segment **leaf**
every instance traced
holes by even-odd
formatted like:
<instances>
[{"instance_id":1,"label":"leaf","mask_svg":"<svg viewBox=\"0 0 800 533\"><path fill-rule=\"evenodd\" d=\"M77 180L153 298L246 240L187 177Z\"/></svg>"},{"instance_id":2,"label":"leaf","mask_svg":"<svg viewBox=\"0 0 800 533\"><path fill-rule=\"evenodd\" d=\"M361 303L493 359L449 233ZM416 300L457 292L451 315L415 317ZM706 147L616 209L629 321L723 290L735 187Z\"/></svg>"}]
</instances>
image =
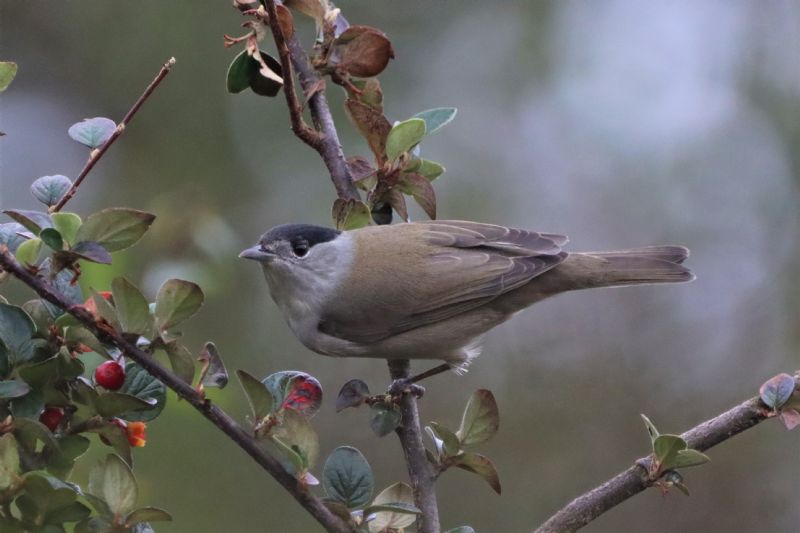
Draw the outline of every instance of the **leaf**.
<instances>
[{"instance_id":1,"label":"leaf","mask_svg":"<svg viewBox=\"0 0 800 533\"><path fill-rule=\"evenodd\" d=\"M374 433L381 438L393 431L400 425L402 416L398 406L392 404L386 405L374 404L370 408L370 415L369 424Z\"/></svg>"},{"instance_id":2,"label":"leaf","mask_svg":"<svg viewBox=\"0 0 800 533\"><path fill-rule=\"evenodd\" d=\"M317 23L321 25L326 13L326 8L327 2L324 0L287 0L283 3L290 8L314 19Z\"/></svg>"},{"instance_id":3,"label":"leaf","mask_svg":"<svg viewBox=\"0 0 800 533\"><path fill-rule=\"evenodd\" d=\"M370 209L366 204L359 200L352 199L348 200L337 198L333 204L332 213L332 217L338 230L348 230L360 228L368 225L370 221Z\"/></svg>"},{"instance_id":4,"label":"leaf","mask_svg":"<svg viewBox=\"0 0 800 533\"><path fill-rule=\"evenodd\" d=\"M0 490L5 490L17 481L19 477L20 467L20 458L16 440L12 434L7 433L0 438Z\"/></svg>"},{"instance_id":5,"label":"leaf","mask_svg":"<svg viewBox=\"0 0 800 533\"><path fill-rule=\"evenodd\" d=\"M402 154L410 151L422 140L425 135L426 131L425 121L417 118L412 118L394 125L387 136L386 143L386 155L388 159L392 161L398 158Z\"/></svg>"},{"instance_id":6,"label":"leaf","mask_svg":"<svg viewBox=\"0 0 800 533\"><path fill-rule=\"evenodd\" d=\"M436 219L436 199L435 192L428 179L418 174L409 174L407 173L402 175L398 185L400 190L405 193L413 196L420 206L431 219Z\"/></svg>"},{"instance_id":7,"label":"leaf","mask_svg":"<svg viewBox=\"0 0 800 533\"><path fill-rule=\"evenodd\" d=\"M54 275L52 270L53 264L49 257L40 264L40 271L43 277L51 280L52 287L62 295L70 305L79 305L84 303L84 298L80 286L76 282L74 273L69 270L62 270ZM42 300L50 313L55 318L63 314L64 310L44 300Z\"/></svg>"},{"instance_id":8,"label":"leaf","mask_svg":"<svg viewBox=\"0 0 800 533\"><path fill-rule=\"evenodd\" d=\"M397 482L380 492L369 507L363 511L366 518L375 512L375 517L367 523L370 533L378 533L390 529L402 529L411 526L416 520L416 515L422 513L414 504L414 498L413 489L405 483Z\"/></svg>"},{"instance_id":9,"label":"leaf","mask_svg":"<svg viewBox=\"0 0 800 533\"><path fill-rule=\"evenodd\" d=\"M29 393L31 389L24 381L18 380L7 380L5 381L0 381L0 399L9 399L22 397Z\"/></svg>"},{"instance_id":10,"label":"leaf","mask_svg":"<svg viewBox=\"0 0 800 533\"><path fill-rule=\"evenodd\" d=\"M173 371L176 375L188 384L191 385L194 379L195 368L194 363L194 359L190 351L184 346L176 342L172 342L167 344L165 348Z\"/></svg>"},{"instance_id":11,"label":"leaf","mask_svg":"<svg viewBox=\"0 0 800 533\"><path fill-rule=\"evenodd\" d=\"M117 455L109 454L106 459L91 469L89 477L88 492L93 495L104 500L114 515L123 516L130 512L134 507L138 496L138 488L133 474L129 466Z\"/></svg>"},{"instance_id":12,"label":"leaf","mask_svg":"<svg viewBox=\"0 0 800 533\"><path fill-rule=\"evenodd\" d=\"M92 214L83 223L78 229L75 239L77 243L85 241L97 242L109 252L120 251L133 245L143 236L155 219L155 215L142 211L125 208L108 208Z\"/></svg>"},{"instance_id":13,"label":"leaf","mask_svg":"<svg viewBox=\"0 0 800 533\"><path fill-rule=\"evenodd\" d=\"M644 422L649 434L651 441L651 445L654 445L656 439L660 434L654 425L646 415L640 413L640 415Z\"/></svg>"},{"instance_id":14,"label":"leaf","mask_svg":"<svg viewBox=\"0 0 800 533\"><path fill-rule=\"evenodd\" d=\"M228 374L223 361L214 343L209 341L204 346L204 348L199 357L200 361L208 365L200 376L200 384L207 387L217 387L221 389L227 385L228 381Z\"/></svg>"},{"instance_id":15,"label":"leaf","mask_svg":"<svg viewBox=\"0 0 800 533\"><path fill-rule=\"evenodd\" d=\"M369 502L373 491L374 481L372 470L369 464L359 450L349 446L340 446L334 450L327 459L323 469L323 475L322 484L328 496L332 499L342 503L350 509L361 507Z\"/></svg>"},{"instance_id":16,"label":"leaf","mask_svg":"<svg viewBox=\"0 0 800 533\"><path fill-rule=\"evenodd\" d=\"M364 158L359 156L355 156L347 159L347 165L351 175L352 180L359 186L363 185L366 190L370 190L374 187L370 187L363 183L358 183L365 181L374 181L377 170ZM372 180L368 180L368 178L373 178Z\"/></svg>"},{"instance_id":17,"label":"leaf","mask_svg":"<svg viewBox=\"0 0 800 533\"><path fill-rule=\"evenodd\" d=\"M452 121L455 117L457 113L457 109L452 107L441 107L431 109L415 114L413 118L418 118L424 120L426 125L426 136L434 133Z\"/></svg>"},{"instance_id":18,"label":"leaf","mask_svg":"<svg viewBox=\"0 0 800 533\"><path fill-rule=\"evenodd\" d=\"M123 417L131 412L146 411L154 408L157 404L157 400L153 398L144 399L130 394L109 391L99 395L94 401L95 408L100 415L105 418L118 417Z\"/></svg>"},{"instance_id":19,"label":"leaf","mask_svg":"<svg viewBox=\"0 0 800 533\"><path fill-rule=\"evenodd\" d=\"M666 465L670 464L681 450L687 449L687 444L685 440L678 435L662 434L657 437L653 443L654 456L659 471L669 469Z\"/></svg>"},{"instance_id":20,"label":"leaf","mask_svg":"<svg viewBox=\"0 0 800 533\"><path fill-rule=\"evenodd\" d=\"M121 276L113 280L111 286L113 298L121 326L124 332L137 334L147 337L151 336L153 332L153 318L149 311L149 303L137 287Z\"/></svg>"},{"instance_id":21,"label":"leaf","mask_svg":"<svg viewBox=\"0 0 800 533\"><path fill-rule=\"evenodd\" d=\"M18 65L14 62L4 61L0 61L0 93L6 90L15 77L18 69Z\"/></svg>"},{"instance_id":22,"label":"leaf","mask_svg":"<svg viewBox=\"0 0 800 533\"><path fill-rule=\"evenodd\" d=\"M52 222L54 228L59 231L65 241L71 244L75 243L75 237L82 222L81 218L77 214L68 212L58 212L50 215Z\"/></svg>"},{"instance_id":23,"label":"leaf","mask_svg":"<svg viewBox=\"0 0 800 533\"><path fill-rule=\"evenodd\" d=\"M36 211L22 210L4 210L3 213L4 213L33 233L34 235L38 235L42 229L52 227L52 220L48 214Z\"/></svg>"},{"instance_id":24,"label":"leaf","mask_svg":"<svg viewBox=\"0 0 800 533\"><path fill-rule=\"evenodd\" d=\"M774 411L778 409L786 403L790 398L796 387L795 379L790 374L782 373L771 378L761 385L759 392L761 399L768 407Z\"/></svg>"},{"instance_id":25,"label":"leaf","mask_svg":"<svg viewBox=\"0 0 800 533\"><path fill-rule=\"evenodd\" d=\"M128 464L132 464L131 445L128 438L127 430L113 423L108 423L102 427L97 431L105 440L102 442L107 442L120 457ZM94 502L91 502L96 509L97 507Z\"/></svg>"},{"instance_id":26,"label":"leaf","mask_svg":"<svg viewBox=\"0 0 800 533\"><path fill-rule=\"evenodd\" d=\"M272 412L274 400L272 394L266 386L259 380L250 374L242 370L237 370L236 374L248 400L255 422L259 421Z\"/></svg>"},{"instance_id":27,"label":"leaf","mask_svg":"<svg viewBox=\"0 0 800 533\"><path fill-rule=\"evenodd\" d=\"M197 284L187 281L176 279L169 279L161 285L156 296L155 317L157 327L159 331L164 331L192 317L204 303L204 294Z\"/></svg>"},{"instance_id":28,"label":"leaf","mask_svg":"<svg viewBox=\"0 0 800 533\"><path fill-rule=\"evenodd\" d=\"M706 455L699 451L694 449L684 449L678 451L674 458L663 466L664 469L668 469L683 468L702 465L710 461L710 458Z\"/></svg>"},{"instance_id":29,"label":"leaf","mask_svg":"<svg viewBox=\"0 0 800 533\"><path fill-rule=\"evenodd\" d=\"M293 450L300 455L303 460L303 470L312 468L316 461L319 451L319 440L317 435L307 418L293 410L290 409L283 412L281 423L273 432L273 436L279 439Z\"/></svg>"},{"instance_id":30,"label":"leaf","mask_svg":"<svg viewBox=\"0 0 800 533\"><path fill-rule=\"evenodd\" d=\"M25 227L15 221L11 223L0 224L0 245L6 245L11 253L15 253L19 245L26 241L27 239L19 234L27 231Z\"/></svg>"},{"instance_id":31,"label":"leaf","mask_svg":"<svg viewBox=\"0 0 800 533\"><path fill-rule=\"evenodd\" d=\"M76 244L70 251L70 253L84 260L101 264L112 264L112 258L107 249L97 242L89 241L84 241Z\"/></svg>"},{"instance_id":32,"label":"leaf","mask_svg":"<svg viewBox=\"0 0 800 533\"><path fill-rule=\"evenodd\" d=\"M282 71L280 62L269 54L259 50L260 58L253 58L257 67L250 77L249 86L254 93L262 96L273 97L277 95L283 86Z\"/></svg>"},{"instance_id":33,"label":"leaf","mask_svg":"<svg viewBox=\"0 0 800 533\"><path fill-rule=\"evenodd\" d=\"M44 395L42 390L36 389L32 389L24 396L17 398L11 399L11 412L15 418L37 418L44 409Z\"/></svg>"},{"instance_id":34,"label":"leaf","mask_svg":"<svg viewBox=\"0 0 800 533\"><path fill-rule=\"evenodd\" d=\"M468 452L456 458L455 466L476 474L482 477L492 488L497 494L501 494L501 487L499 477L493 464L487 457L476 453Z\"/></svg>"},{"instance_id":35,"label":"leaf","mask_svg":"<svg viewBox=\"0 0 800 533\"><path fill-rule=\"evenodd\" d=\"M333 50L329 57L329 63L348 72L350 75L363 78L376 76L383 71L394 56L394 52L391 43L384 33L374 28L360 25L353 25L346 29L333 43Z\"/></svg>"},{"instance_id":36,"label":"leaf","mask_svg":"<svg viewBox=\"0 0 800 533\"><path fill-rule=\"evenodd\" d=\"M499 411L494 397L491 391L484 389L479 389L474 392L470 398L463 414L461 424L456 434L462 445L467 446L484 442L490 439L497 431L499 427Z\"/></svg>"},{"instance_id":37,"label":"leaf","mask_svg":"<svg viewBox=\"0 0 800 533\"><path fill-rule=\"evenodd\" d=\"M64 243L63 239L59 232L52 228L47 228L42 230L40 234L40 238L42 242L55 251L60 251L63 249Z\"/></svg>"},{"instance_id":38,"label":"leaf","mask_svg":"<svg viewBox=\"0 0 800 533\"><path fill-rule=\"evenodd\" d=\"M286 408L292 409L306 417L311 417L318 411L322 401L322 388L318 380L309 374L298 371L281 371L266 377L261 381L273 395L275 411Z\"/></svg>"},{"instance_id":39,"label":"leaf","mask_svg":"<svg viewBox=\"0 0 800 533\"><path fill-rule=\"evenodd\" d=\"M800 425L800 412L795 409L782 409L779 416L786 429L790 431L799 425Z\"/></svg>"},{"instance_id":40,"label":"leaf","mask_svg":"<svg viewBox=\"0 0 800 533\"><path fill-rule=\"evenodd\" d=\"M257 68L257 62L253 60L246 50L242 50L233 60L229 66L226 79L226 88L229 93L235 94L243 91L249 87L251 72L253 68Z\"/></svg>"},{"instance_id":41,"label":"leaf","mask_svg":"<svg viewBox=\"0 0 800 533\"><path fill-rule=\"evenodd\" d=\"M61 175L54 175L50 176L43 176L35 180L31 186L31 192L36 199L49 207L55 205L72 186L72 182L68 177Z\"/></svg>"},{"instance_id":42,"label":"leaf","mask_svg":"<svg viewBox=\"0 0 800 533\"><path fill-rule=\"evenodd\" d=\"M442 451L445 456L455 456L460 452L461 444L457 435L447 428L435 422L431 422L430 430L436 440L441 442L441 446L437 441L437 448L440 448L440 456Z\"/></svg>"},{"instance_id":43,"label":"leaf","mask_svg":"<svg viewBox=\"0 0 800 533\"><path fill-rule=\"evenodd\" d=\"M394 209L403 221L408 222L409 220L409 216L406 201L404 196L400 190L392 187L388 192L385 198L391 208Z\"/></svg>"},{"instance_id":44,"label":"leaf","mask_svg":"<svg viewBox=\"0 0 800 533\"><path fill-rule=\"evenodd\" d=\"M117 126L112 120L102 117L89 118L72 125L68 130L68 135L74 140L92 149L98 148L104 144L109 140L116 130Z\"/></svg>"},{"instance_id":45,"label":"leaf","mask_svg":"<svg viewBox=\"0 0 800 533\"><path fill-rule=\"evenodd\" d=\"M119 330L121 329L117 312L114 306L110 303L106 297L109 293L101 294L93 288L90 289L91 298L90 302L93 304L94 308L89 310L94 312L94 314L108 322L114 329Z\"/></svg>"},{"instance_id":46,"label":"leaf","mask_svg":"<svg viewBox=\"0 0 800 533\"><path fill-rule=\"evenodd\" d=\"M0 303L0 340L6 348L12 365L17 363L27 361L33 357L34 346L31 338L35 331L35 325L31 318L22 308L7 304Z\"/></svg>"},{"instance_id":47,"label":"leaf","mask_svg":"<svg viewBox=\"0 0 800 533\"><path fill-rule=\"evenodd\" d=\"M345 107L348 117L367 141L377 161L381 164L387 158L385 157L387 137L392 127L391 125L381 112L374 109L368 105L352 98L345 99Z\"/></svg>"},{"instance_id":48,"label":"leaf","mask_svg":"<svg viewBox=\"0 0 800 533\"><path fill-rule=\"evenodd\" d=\"M421 159L411 159L404 168L403 171L407 173L414 173L426 177L429 181L433 181L447 170L440 164L429 160Z\"/></svg>"},{"instance_id":49,"label":"leaf","mask_svg":"<svg viewBox=\"0 0 800 533\"><path fill-rule=\"evenodd\" d=\"M459 527L451 529L445 532L446 533L475 533L475 531L472 527L468 526L459 526Z\"/></svg>"},{"instance_id":50,"label":"leaf","mask_svg":"<svg viewBox=\"0 0 800 533\"><path fill-rule=\"evenodd\" d=\"M80 325L67 326L64 337L68 345L74 349L79 345L82 344L88 347L93 351L105 357L111 358L108 351L92 332Z\"/></svg>"},{"instance_id":51,"label":"leaf","mask_svg":"<svg viewBox=\"0 0 800 533\"><path fill-rule=\"evenodd\" d=\"M37 262L42 246L42 240L38 238L33 238L23 242L17 247L16 254L16 260L23 265L33 265Z\"/></svg>"},{"instance_id":52,"label":"leaf","mask_svg":"<svg viewBox=\"0 0 800 533\"><path fill-rule=\"evenodd\" d=\"M52 448L52 455L48 458L47 469L52 474L62 478L67 478L73 467L76 459L83 455L88 449L90 445L90 440L81 435L68 435L58 439L57 445Z\"/></svg>"},{"instance_id":53,"label":"leaf","mask_svg":"<svg viewBox=\"0 0 800 533\"><path fill-rule=\"evenodd\" d=\"M140 522L172 521L172 516L166 511L162 509L154 507L145 507L134 510L125 517L125 524L129 527L134 524Z\"/></svg>"},{"instance_id":54,"label":"leaf","mask_svg":"<svg viewBox=\"0 0 800 533\"><path fill-rule=\"evenodd\" d=\"M132 395L149 403L151 400L155 400L155 407L150 410L130 412L120 415L120 418L130 421L140 421L147 422L157 417L164 408L167 400L165 385L160 381L151 375L142 367L135 363L129 362L125 368L125 381L122 387L118 392Z\"/></svg>"},{"instance_id":55,"label":"leaf","mask_svg":"<svg viewBox=\"0 0 800 533\"><path fill-rule=\"evenodd\" d=\"M366 383L358 379L351 379L343 385L337 397L336 404L336 411L339 412L348 407L357 407L363 404L366 399L370 396L370 392Z\"/></svg>"}]
</instances>

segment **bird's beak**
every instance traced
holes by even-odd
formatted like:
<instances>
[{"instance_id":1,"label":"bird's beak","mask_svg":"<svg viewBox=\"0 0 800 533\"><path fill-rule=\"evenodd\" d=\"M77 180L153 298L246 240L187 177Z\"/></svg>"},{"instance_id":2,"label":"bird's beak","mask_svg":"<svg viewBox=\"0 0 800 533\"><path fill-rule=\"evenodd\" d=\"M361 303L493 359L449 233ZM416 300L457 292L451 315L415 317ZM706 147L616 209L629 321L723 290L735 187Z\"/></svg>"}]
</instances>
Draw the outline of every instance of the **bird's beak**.
<instances>
[{"instance_id":1,"label":"bird's beak","mask_svg":"<svg viewBox=\"0 0 800 533\"><path fill-rule=\"evenodd\" d=\"M239 258L243 258L250 259L262 262L268 261L275 257L275 255L271 253L264 251L260 246L256 245L256 246L251 247L244 250L239 254Z\"/></svg>"}]
</instances>

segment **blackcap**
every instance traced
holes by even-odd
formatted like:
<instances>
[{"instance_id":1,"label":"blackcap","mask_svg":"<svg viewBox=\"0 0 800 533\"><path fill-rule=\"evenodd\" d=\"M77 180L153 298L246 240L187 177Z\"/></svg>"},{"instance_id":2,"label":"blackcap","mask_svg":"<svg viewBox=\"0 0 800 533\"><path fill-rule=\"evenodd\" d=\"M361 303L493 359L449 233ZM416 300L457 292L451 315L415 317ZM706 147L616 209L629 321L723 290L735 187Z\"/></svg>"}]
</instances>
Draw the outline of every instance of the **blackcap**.
<instances>
[{"instance_id":1,"label":"blackcap","mask_svg":"<svg viewBox=\"0 0 800 533\"><path fill-rule=\"evenodd\" d=\"M695 276L681 264L690 252L683 246L655 246L608 252L568 253L561 248L568 242L566 236L465 221L434 221L366 227L344 232L312 225L292 224L277 226L264 233L258 244L241 252L240 257L259 261L274 299L297 338L312 351L329 356L398 359L439 359L456 369L464 369L479 352L482 335L520 311L557 293L588 288L691 281Z\"/></svg>"}]
</instances>

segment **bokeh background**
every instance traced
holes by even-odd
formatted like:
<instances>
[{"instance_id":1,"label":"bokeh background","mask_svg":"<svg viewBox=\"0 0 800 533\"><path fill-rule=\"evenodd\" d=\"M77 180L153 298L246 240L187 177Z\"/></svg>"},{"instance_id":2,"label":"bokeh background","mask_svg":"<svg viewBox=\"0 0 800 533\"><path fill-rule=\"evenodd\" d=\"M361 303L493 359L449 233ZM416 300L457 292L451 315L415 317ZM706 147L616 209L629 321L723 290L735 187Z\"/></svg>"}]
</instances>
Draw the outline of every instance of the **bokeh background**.
<instances>
[{"instance_id":1,"label":"bokeh background","mask_svg":"<svg viewBox=\"0 0 800 533\"><path fill-rule=\"evenodd\" d=\"M423 144L423 156L444 163L449 171L436 182L441 217L472 219L569 234L573 251L668 243L689 245L698 280L691 284L569 294L543 303L488 335L483 353L466 376L445 375L430 380L422 406L422 418L456 426L466 399L476 387L494 390L502 415L500 434L480 449L495 461L505 490L499 498L478 478L461 471L448 472L439 483L443 526L471 525L480 533L528 531L577 494L601 482L647 452L649 442L638 413L647 413L662 431L680 432L754 394L765 378L798 367L800 336L798 269L800 265L800 4L790 1L672 1L600 0L591 2L340 2L349 21L383 28L395 44L396 58L382 76L389 117L400 120L429 107L456 106L457 120ZM346 380L359 376L377 391L389 382L383 361L327 359L307 351L293 337L270 300L258 268L235 257L269 226L290 221L329 224L333 190L318 155L290 135L285 100L225 93L225 68L237 52L222 48L223 33L237 34L241 16L224 1L114 2L103 0L60 2L30 1L0 3L0 57L20 63L19 75L0 103L0 206L35 209L28 185L40 175L60 173L75 177L87 154L65 134L68 126L84 117L107 116L118 121L167 57L176 56L176 68L92 174L70 207L84 215L107 205L132 206L158 213L158 220L142 244L117 256L114 268L87 272L99 290L121 271L152 295L164 278L176 276L198 281L208 294L205 308L184 332L194 350L213 338L232 368L263 375L284 369L301 369L319 377L327 391L325 407L315 419L325 454L340 444L362 448L375 470L380 488L406 476L397 439L372 436L363 409L334 414L334 394ZM135 455L143 503L169 508L176 521L157 527L162 532L313 532L320 528L273 481L203 419L173 398L166 414L150 425L148 446ZM593 522L588 531L712 532L797 531L800 437L774 423L761 425L711 451L712 464L685 473L692 497L648 491ZM334 87L329 93L346 153L368 155L366 146L343 116L341 91ZM235 381L228 389L209 393L223 407L242 417L247 407ZM6 285L0 290L23 300L26 290ZM299 27L309 44L312 30L305 20Z\"/></svg>"}]
</instances>

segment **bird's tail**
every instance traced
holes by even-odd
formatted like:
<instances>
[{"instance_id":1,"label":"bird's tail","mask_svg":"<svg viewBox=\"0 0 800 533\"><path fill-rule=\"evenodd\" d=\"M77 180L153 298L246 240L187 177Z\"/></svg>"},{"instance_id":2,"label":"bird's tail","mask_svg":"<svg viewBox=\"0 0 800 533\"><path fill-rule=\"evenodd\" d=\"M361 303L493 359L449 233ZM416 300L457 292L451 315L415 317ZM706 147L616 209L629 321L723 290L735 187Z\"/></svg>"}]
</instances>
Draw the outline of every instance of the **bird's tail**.
<instances>
[{"instance_id":1,"label":"bird's tail","mask_svg":"<svg viewBox=\"0 0 800 533\"><path fill-rule=\"evenodd\" d=\"M665 245L606 252L594 252L570 254L560 270L571 279L575 285L572 289L620 286L642 284L685 282L693 280L695 276L690 270L681 264L689 255L689 250L683 246Z\"/></svg>"}]
</instances>

